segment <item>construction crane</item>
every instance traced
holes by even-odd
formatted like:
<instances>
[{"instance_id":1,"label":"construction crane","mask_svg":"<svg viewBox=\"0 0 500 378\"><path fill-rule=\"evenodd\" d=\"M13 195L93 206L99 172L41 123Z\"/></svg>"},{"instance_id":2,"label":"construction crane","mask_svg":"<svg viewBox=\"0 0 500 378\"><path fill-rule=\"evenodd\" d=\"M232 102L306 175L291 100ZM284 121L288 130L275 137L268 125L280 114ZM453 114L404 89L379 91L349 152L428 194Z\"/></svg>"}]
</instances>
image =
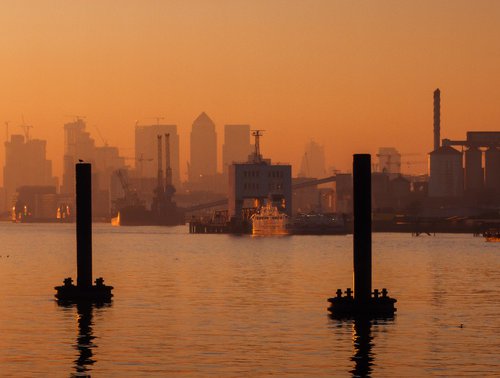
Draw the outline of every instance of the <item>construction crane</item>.
<instances>
[{"instance_id":1,"label":"construction crane","mask_svg":"<svg viewBox=\"0 0 500 378\"><path fill-rule=\"evenodd\" d=\"M73 118L73 121L76 122L82 121L88 117L81 115L65 115L65 117L72 118Z\"/></svg>"},{"instance_id":2,"label":"construction crane","mask_svg":"<svg viewBox=\"0 0 500 378\"><path fill-rule=\"evenodd\" d=\"M120 181L120 183L124 192L124 198L118 201L122 206L127 205L137 205L142 204L142 201L140 200L136 191L131 189L127 179L122 170L121 171L120 169L116 171L116 175L117 175Z\"/></svg>"},{"instance_id":3,"label":"construction crane","mask_svg":"<svg viewBox=\"0 0 500 378\"><path fill-rule=\"evenodd\" d=\"M157 116L155 117L150 117L147 119L152 119L156 120L156 124L157 126L160 125L160 120L162 120L166 118L161 116ZM136 121L136 126L138 125L138 121Z\"/></svg>"},{"instance_id":4,"label":"construction crane","mask_svg":"<svg viewBox=\"0 0 500 378\"><path fill-rule=\"evenodd\" d=\"M428 164L428 161L424 160L421 160L417 161L405 161L404 163L409 171L412 167L415 168L414 166L419 165L424 165Z\"/></svg>"},{"instance_id":5,"label":"construction crane","mask_svg":"<svg viewBox=\"0 0 500 378\"><path fill-rule=\"evenodd\" d=\"M28 142L30 139L30 134L29 130L34 127L32 125L28 125L25 123L24 116L22 116L22 124L18 127L20 127L23 129L25 137L26 142Z\"/></svg>"},{"instance_id":6,"label":"construction crane","mask_svg":"<svg viewBox=\"0 0 500 378\"><path fill-rule=\"evenodd\" d=\"M150 162L154 160L153 158L145 158L143 153L141 153L139 158L135 157L120 157L126 160L133 160L139 162L139 176L142 177L143 175L143 162Z\"/></svg>"},{"instance_id":7,"label":"construction crane","mask_svg":"<svg viewBox=\"0 0 500 378\"><path fill-rule=\"evenodd\" d=\"M105 147L109 147L108 146L107 140L104 139L100 131L100 130L97 125L94 125L95 128L97 132Z\"/></svg>"},{"instance_id":8,"label":"construction crane","mask_svg":"<svg viewBox=\"0 0 500 378\"><path fill-rule=\"evenodd\" d=\"M402 157L415 156L420 156L423 154L417 153L398 153L399 157L400 157L400 161L393 161L393 157L397 156L396 155L396 154L387 153L384 153L380 154L376 154L376 156L380 158L381 157L386 159L384 169L388 171L390 173L392 173L400 171L402 163L401 160ZM373 164L373 168L378 171L378 170L383 168L381 166L380 168L377 164ZM393 166L395 166L395 170L394 171Z\"/></svg>"}]
</instances>

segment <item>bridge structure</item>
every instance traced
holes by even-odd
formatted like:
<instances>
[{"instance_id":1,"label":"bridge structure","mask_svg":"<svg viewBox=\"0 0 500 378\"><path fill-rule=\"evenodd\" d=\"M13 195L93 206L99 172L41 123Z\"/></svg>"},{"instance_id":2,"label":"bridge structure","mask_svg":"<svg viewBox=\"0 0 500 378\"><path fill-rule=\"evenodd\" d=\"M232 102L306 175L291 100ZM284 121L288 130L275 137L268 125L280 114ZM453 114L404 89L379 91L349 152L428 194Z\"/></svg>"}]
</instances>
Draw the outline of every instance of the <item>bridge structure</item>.
<instances>
[{"instance_id":1,"label":"bridge structure","mask_svg":"<svg viewBox=\"0 0 500 378\"><path fill-rule=\"evenodd\" d=\"M228 198L209 202L192 206L184 209L185 213L192 213L198 211L216 207L227 206L228 204ZM336 175L318 179L313 179L303 182L292 185L292 190L297 190L309 187L336 181Z\"/></svg>"}]
</instances>

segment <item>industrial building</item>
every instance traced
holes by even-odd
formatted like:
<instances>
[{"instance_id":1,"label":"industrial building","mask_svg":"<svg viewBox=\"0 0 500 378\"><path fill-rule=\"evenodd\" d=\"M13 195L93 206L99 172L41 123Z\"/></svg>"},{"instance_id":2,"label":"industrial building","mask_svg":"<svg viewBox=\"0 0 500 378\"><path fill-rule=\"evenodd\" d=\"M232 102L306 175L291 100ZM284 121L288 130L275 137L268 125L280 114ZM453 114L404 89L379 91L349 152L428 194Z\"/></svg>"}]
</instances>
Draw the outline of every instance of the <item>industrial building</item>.
<instances>
[{"instance_id":1,"label":"industrial building","mask_svg":"<svg viewBox=\"0 0 500 378\"><path fill-rule=\"evenodd\" d=\"M484 191L491 194L500 194L500 131L471 131L466 133L466 140L457 140L443 139L442 143L444 147L459 146L466 149L464 153L465 157L465 192L472 194L478 194Z\"/></svg>"},{"instance_id":2,"label":"industrial building","mask_svg":"<svg viewBox=\"0 0 500 378\"><path fill-rule=\"evenodd\" d=\"M454 197L461 197L463 194L463 180L462 153L449 146L442 146L430 153L430 176L428 193L430 197L445 197L449 198Z\"/></svg>"},{"instance_id":3,"label":"industrial building","mask_svg":"<svg viewBox=\"0 0 500 378\"><path fill-rule=\"evenodd\" d=\"M243 211L245 207L245 201L251 200L251 207L256 208L265 203L265 201L271 201L282 212L292 215L292 172L291 165L287 164L272 164L270 159L264 159L260 152L260 148L259 137L263 135L257 130L252 133L255 137L255 151L246 163L235 163L230 166L229 175L228 218L234 222L242 221L244 217Z\"/></svg>"},{"instance_id":4,"label":"industrial building","mask_svg":"<svg viewBox=\"0 0 500 378\"><path fill-rule=\"evenodd\" d=\"M397 149L393 147L380 147L377 154L378 162L378 167L377 171L380 172L386 173L392 178L397 177L401 172L401 155Z\"/></svg>"},{"instance_id":5,"label":"industrial building","mask_svg":"<svg viewBox=\"0 0 500 378\"><path fill-rule=\"evenodd\" d=\"M499 202L498 197L500 193L500 131L469 131L466 135L466 140L457 140L443 139L441 144L440 133L441 93L438 88L434 93L434 149L430 154L429 197L442 198L459 198L465 195L469 198L476 199L483 195L487 195ZM453 147L461 147L460 151Z\"/></svg>"}]
</instances>

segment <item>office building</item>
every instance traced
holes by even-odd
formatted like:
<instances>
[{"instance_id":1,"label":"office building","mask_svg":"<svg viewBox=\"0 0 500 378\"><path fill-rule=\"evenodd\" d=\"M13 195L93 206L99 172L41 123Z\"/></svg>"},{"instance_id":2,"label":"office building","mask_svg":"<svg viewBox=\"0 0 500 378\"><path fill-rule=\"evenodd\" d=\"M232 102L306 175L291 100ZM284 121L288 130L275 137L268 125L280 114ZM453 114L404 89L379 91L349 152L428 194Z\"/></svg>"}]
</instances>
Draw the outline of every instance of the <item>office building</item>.
<instances>
[{"instance_id":1,"label":"office building","mask_svg":"<svg viewBox=\"0 0 500 378\"><path fill-rule=\"evenodd\" d=\"M217 136L214 123L204 111L196 119L193 123L190 138L190 162L188 175L190 183L195 183L202 180L205 176L215 176L217 172Z\"/></svg>"},{"instance_id":2,"label":"office building","mask_svg":"<svg viewBox=\"0 0 500 378\"><path fill-rule=\"evenodd\" d=\"M229 124L224 126L224 141L222 153L223 167L223 173L227 175L229 167L232 163L247 161L248 157L251 152L250 135L250 126L242 124Z\"/></svg>"},{"instance_id":3,"label":"office building","mask_svg":"<svg viewBox=\"0 0 500 378\"><path fill-rule=\"evenodd\" d=\"M37 139L28 139L28 135L12 135L9 141L5 142L5 155L4 178L4 183L6 199L6 206L9 210L15 200L15 195L18 188L22 186L51 186L55 188L58 186L57 178L52 175L52 161L46 159L46 141Z\"/></svg>"}]
</instances>

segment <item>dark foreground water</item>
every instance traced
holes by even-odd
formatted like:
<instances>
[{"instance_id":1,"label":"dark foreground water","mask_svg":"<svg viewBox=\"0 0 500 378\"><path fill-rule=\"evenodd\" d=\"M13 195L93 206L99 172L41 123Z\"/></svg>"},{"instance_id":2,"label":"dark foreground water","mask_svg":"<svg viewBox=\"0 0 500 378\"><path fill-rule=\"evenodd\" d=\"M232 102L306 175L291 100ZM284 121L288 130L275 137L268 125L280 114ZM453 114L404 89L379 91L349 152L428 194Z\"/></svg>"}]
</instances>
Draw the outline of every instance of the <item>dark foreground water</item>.
<instances>
[{"instance_id":1,"label":"dark foreground water","mask_svg":"<svg viewBox=\"0 0 500 378\"><path fill-rule=\"evenodd\" d=\"M115 285L113 304L103 308L59 307L53 298L53 287L69 276L75 277L75 254L74 225L22 225L3 223L0 229L0 376L43 377L93 376L98 377L179 377L246 377L279 376L316 377L325 376L344 377L370 375L375 377L460 376L500 376L500 243L487 243L470 235L445 235L413 237L406 234L374 234L374 288L389 287L390 294L398 299L398 313L394 320L368 323L339 322L328 318L326 300L338 288L352 286L352 236L305 236L258 238L221 235L189 235L186 228L115 228L100 224L94 226L94 276L104 276L106 283Z\"/></svg>"}]
</instances>

